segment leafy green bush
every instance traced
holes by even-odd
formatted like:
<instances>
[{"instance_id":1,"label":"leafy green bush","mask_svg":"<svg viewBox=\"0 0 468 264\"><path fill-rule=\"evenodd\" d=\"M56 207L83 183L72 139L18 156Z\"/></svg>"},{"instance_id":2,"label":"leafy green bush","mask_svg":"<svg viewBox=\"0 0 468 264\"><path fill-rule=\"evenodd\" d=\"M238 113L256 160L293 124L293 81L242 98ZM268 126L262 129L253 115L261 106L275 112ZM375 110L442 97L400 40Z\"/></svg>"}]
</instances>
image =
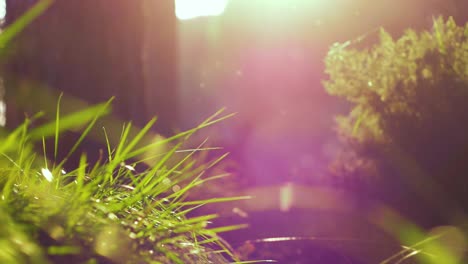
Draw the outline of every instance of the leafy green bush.
<instances>
[{"instance_id":1,"label":"leafy green bush","mask_svg":"<svg viewBox=\"0 0 468 264\"><path fill-rule=\"evenodd\" d=\"M433 30L419 33L409 29L399 38L395 40L383 30L380 31L380 42L371 48L359 50L351 47L356 43L351 41L333 46L326 58L326 71L331 78L324 83L329 94L344 98L352 104L352 109L348 115L337 117L337 127L344 146L339 157L332 167L335 174L345 177L352 175L370 182L384 183L396 189L387 192L398 196L399 187L406 186L432 204L443 214L468 205L468 180L466 176L468 169L468 76L468 25L458 27L451 18L446 21L439 17L434 23ZM386 192L383 187L379 192Z\"/></svg>"}]
</instances>

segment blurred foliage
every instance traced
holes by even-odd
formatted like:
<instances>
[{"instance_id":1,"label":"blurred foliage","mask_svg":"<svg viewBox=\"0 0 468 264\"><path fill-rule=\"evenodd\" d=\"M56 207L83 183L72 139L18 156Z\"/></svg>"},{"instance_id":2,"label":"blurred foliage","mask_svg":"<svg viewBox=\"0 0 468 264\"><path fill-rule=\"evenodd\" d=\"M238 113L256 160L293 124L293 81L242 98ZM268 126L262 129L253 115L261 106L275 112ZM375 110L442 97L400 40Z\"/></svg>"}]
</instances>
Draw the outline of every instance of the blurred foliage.
<instances>
[{"instance_id":1,"label":"blurred foliage","mask_svg":"<svg viewBox=\"0 0 468 264\"><path fill-rule=\"evenodd\" d=\"M388 203L413 220L417 218L417 223L429 226L450 222L465 227L468 201L468 136L466 132L468 128L468 25L458 27L452 18L446 19L436 18L431 31L417 32L410 29L396 40L382 28L379 33L379 42L371 47L362 48L362 39L334 44L326 57L326 69L329 79L324 84L329 94L340 97L351 103L349 115L336 117L336 128L342 144L339 154L330 167L333 175L360 183L371 193ZM460 254L449 253L459 246L441 250L439 244L423 251L419 246L435 239L434 235L417 228L404 229L404 225L396 225L390 232L406 245L420 241L415 248L410 246L382 263L403 263L405 259L412 263L414 255L423 263L458 263L460 256L466 254L466 249ZM466 230L457 232L458 237L466 236ZM393 217L385 217L387 223ZM417 233L416 237L408 238Z\"/></svg>"},{"instance_id":2,"label":"blurred foliage","mask_svg":"<svg viewBox=\"0 0 468 264\"><path fill-rule=\"evenodd\" d=\"M22 31L32 22L43 13L46 9L50 7L54 0L41 0L34 5L18 19L2 32L0 39L0 49L4 49L11 41L16 35Z\"/></svg>"},{"instance_id":3,"label":"blurred foliage","mask_svg":"<svg viewBox=\"0 0 468 264\"><path fill-rule=\"evenodd\" d=\"M437 206L453 209L459 205L465 208L468 203L468 180L466 176L468 169L468 103L468 25L458 27L452 18L446 20L439 18L434 20L433 30L419 33L408 29L399 39L393 39L385 30L381 29L379 43L370 48L357 49L352 47L360 40L336 44L330 50L326 58L326 71L330 78L324 84L329 94L343 98L353 104L349 115L337 117L337 130L343 144L342 152L332 166L332 172L341 177L350 177L368 182L389 184L389 188L400 188L402 183L413 188L414 193L435 204L437 210L442 209ZM385 192L383 188L376 192ZM440 212L444 215L449 210Z\"/></svg>"}]
</instances>

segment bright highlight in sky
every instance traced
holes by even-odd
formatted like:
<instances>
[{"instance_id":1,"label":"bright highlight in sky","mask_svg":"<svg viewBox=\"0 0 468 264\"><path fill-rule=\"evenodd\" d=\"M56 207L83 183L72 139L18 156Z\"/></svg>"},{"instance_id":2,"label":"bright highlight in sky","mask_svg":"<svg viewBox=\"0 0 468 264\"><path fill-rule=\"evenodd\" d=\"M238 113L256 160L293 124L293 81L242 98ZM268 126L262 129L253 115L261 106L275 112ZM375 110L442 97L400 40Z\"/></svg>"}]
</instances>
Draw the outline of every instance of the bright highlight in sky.
<instances>
[{"instance_id":1,"label":"bright highlight in sky","mask_svg":"<svg viewBox=\"0 0 468 264\"><path fill-rule=\"evenodd\" d=\"M6 0L0 0L0 19L4 19L6 15Z\"/></svg>"},{"instance_id":2,"label":"bright highlight in sky","mask_svg":"<svg viewBox=\"0 0 468 264\"><path fill-rule=\"evenodd\" d=\"M175 0L175 10L177 18L181 20L185 20L203 16L217 16L221 15L224 11L229 1L230 0Z\"/></svg>"}]
</instances>

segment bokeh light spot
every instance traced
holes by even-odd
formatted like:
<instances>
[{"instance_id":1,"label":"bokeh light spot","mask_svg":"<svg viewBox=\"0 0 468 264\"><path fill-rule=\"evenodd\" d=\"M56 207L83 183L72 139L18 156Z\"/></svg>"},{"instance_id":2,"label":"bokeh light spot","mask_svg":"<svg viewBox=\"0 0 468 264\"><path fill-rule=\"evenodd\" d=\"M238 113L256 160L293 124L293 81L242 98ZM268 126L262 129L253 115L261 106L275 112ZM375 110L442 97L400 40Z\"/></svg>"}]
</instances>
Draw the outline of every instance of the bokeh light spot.
<instances>
[{"instance_id":1,"label":"bokeh light spot","mask_svg":"<svg viewBox=\"0 0 468 264\"><path fill-rule=\"evenodd\" d=\"M293 202L293 187L291 183L288 183L286 184L280 188L280 210L283 212L289 211L292 206Z\"/></svg>"}]
</instances>

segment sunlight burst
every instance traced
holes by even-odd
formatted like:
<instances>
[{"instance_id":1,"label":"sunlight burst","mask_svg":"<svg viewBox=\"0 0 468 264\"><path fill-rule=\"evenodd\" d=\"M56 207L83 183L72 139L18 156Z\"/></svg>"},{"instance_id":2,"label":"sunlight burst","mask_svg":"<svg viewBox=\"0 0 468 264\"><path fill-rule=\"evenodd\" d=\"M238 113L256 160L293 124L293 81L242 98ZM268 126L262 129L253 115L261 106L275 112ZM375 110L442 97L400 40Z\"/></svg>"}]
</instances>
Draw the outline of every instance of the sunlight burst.
<instances>
[{"instance_id":1,"label":"sunlight burst","mask_svg":"<svg viewBox=\"0 0 468 264\"><path fill-rule=\"evenodd\" d=\"M221 15L224 11L229 1L230 0L175 0L175 10L177 18L181 20L185 20L203 16L217 16Z\"/></svg>"}]
</instances>

